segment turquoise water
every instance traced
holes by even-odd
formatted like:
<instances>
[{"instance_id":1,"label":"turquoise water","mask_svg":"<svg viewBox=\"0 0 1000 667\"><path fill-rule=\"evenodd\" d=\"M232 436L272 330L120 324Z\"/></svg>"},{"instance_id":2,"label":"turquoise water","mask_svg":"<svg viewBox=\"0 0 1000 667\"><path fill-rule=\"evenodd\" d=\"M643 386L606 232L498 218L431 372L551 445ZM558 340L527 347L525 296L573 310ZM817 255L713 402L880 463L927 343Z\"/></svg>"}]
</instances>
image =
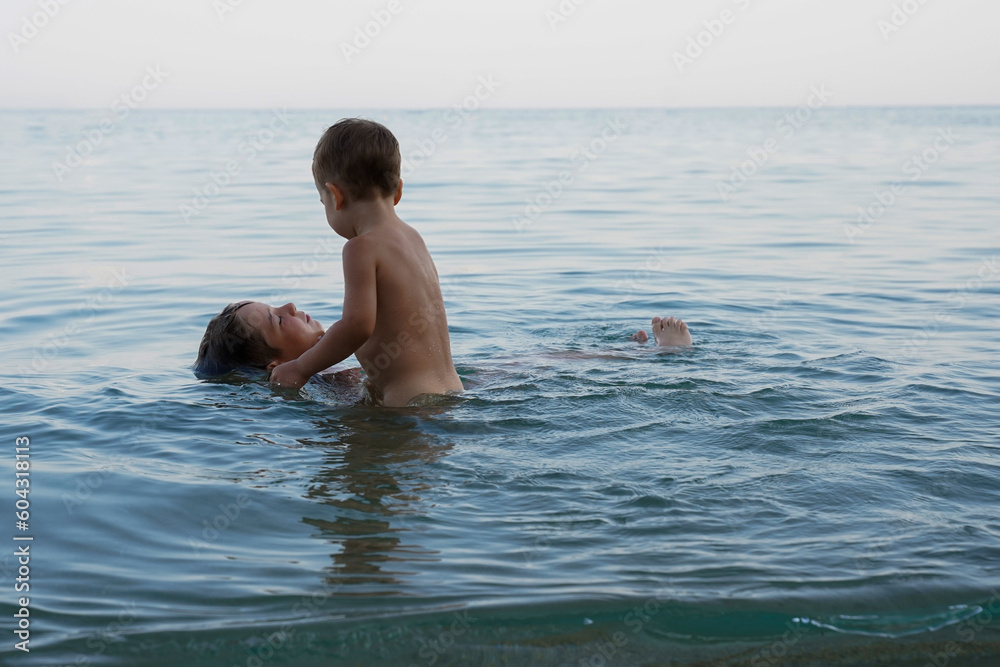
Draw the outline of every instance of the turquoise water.
<instances>
[{"instance_id":1,"label":"turquoise water","mask_svg":"<svg viewBox=\"0 0 1000 667\"><path fill-rule=\"evenodd\" d=\"M400 214L423 234L441 275L457 368L469 390L454 403L400 410L355 407L332 387L313 381L297 397L276 393L255 375L202 381L190 369L205 325L227 302L246 299L295 304L328 326L337 319L342 297L341 240L327 228L308 167L321 130L347 112L88 112L9 112L2 115L2 221L5 468L14 513L14 437L30 436L30 530L8 533L31 536L31 653L18 652L8 631L0 662L21 665L439 665L826 664L870 664L888 653L896 664L992 664L1000 654L1000 464L1000 359L996 326L1000 313L1000 108L952 109L823 109L794 126L778 124L789 110L594 111L371 112L399 136L408 162ZM630 333L669 313L687 320L697 345L674 355L629 342ZM0 564L9 583L18 570L12 541ZM0 605L8 620L19 608L10 585Z\"/></svg>"}]
</instances>

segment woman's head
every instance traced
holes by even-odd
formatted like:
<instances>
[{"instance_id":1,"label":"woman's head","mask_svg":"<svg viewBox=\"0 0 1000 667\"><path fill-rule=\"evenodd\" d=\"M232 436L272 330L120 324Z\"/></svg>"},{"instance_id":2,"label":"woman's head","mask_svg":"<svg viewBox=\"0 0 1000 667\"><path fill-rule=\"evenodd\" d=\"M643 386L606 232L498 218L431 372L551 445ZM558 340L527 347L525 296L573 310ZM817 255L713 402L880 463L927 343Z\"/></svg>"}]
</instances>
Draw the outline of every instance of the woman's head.
<instances>
[{"instance_id":1,"label":"woman's head","mask_svg":"<svg viewBox=\"0 0 1000 667\"><path fill-rule=\"evenodd\" d=\"M314 345L324 333L321 324L306 314L297 310L292 302L280 307L272 307L260 302L244 301L230 304L209 322L200 345L195 367L196 372L211 375L222 374L241 367L251 367L269 370L279 364L296 358Z\"/></svg>"}]
</instances>

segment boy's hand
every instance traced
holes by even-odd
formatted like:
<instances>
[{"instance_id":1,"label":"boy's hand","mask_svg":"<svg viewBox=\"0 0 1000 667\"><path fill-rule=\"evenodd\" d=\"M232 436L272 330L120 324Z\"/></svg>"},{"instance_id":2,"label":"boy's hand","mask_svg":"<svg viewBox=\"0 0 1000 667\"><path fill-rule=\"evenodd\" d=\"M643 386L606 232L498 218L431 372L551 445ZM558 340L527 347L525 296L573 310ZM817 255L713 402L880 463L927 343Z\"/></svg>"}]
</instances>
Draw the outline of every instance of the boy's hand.
<instances>
[{"instance_id":1,"label":"boy's hand","mask_svg":"<svg viewBox=\"0 0 1000 667\"><path fill-rule=\"evenodd\" d=\"M302 372L299 367L296 359L276 366L271 372L270 377L270 382L275 385L282 388L287 388L298 389L302 386L309 380L311 376Z\"/></svg>"}]
</instances>

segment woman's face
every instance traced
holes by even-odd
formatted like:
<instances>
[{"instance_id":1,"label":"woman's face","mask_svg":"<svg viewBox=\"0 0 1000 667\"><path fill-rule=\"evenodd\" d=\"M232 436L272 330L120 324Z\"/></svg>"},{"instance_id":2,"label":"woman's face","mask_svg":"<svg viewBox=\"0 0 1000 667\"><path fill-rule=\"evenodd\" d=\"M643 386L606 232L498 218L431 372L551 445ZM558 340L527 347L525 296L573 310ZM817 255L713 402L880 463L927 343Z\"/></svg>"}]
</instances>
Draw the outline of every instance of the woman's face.
<instances>
[{"instance_id":1,"label":"woman's face","mask_svg":"<svg viewBox=\"0 0 1000 667\"><path fill-rule=\"evenodd\" d=\"M324 330L320 323L305 313L297 310L292 302L280 307L272 307L260 302L252 302L239 308L235 316L243 319L245 323L259 331L268 345L279 351L279 357L267 366L268 370L279 364L295 359L316 344L323 335Z\"/></svg>"}]
</instances>

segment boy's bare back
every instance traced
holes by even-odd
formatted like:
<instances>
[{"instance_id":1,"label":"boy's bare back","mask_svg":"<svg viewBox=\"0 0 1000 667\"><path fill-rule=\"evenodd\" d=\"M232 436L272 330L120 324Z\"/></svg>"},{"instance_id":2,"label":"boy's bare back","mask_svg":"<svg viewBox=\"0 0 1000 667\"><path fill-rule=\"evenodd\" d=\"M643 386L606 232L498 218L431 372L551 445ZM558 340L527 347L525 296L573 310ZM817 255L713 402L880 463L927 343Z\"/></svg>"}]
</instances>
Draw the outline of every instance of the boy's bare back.
<instances>
[{"instance_id":1,"label":"boy's bare back","mask_svg":"<svg viewBox=\"0 0 1000 667\"><path fill-rule=\"evenodd\" d=\"M384 220L369 231L350 240L344 250L345 264L345 285L359 278L363 286L374 276L375 306L374 329L366 341L355 353L370 382L381 395L385 405L404 405L419 394L442 394L463 388L452 361L446 316L436 269L422 238L413 228L394 216L394 220ZM349 273L349 264L360 275Z\"/></svg>"},{"instance_id":2,"label":"boy's bare back","mask_svg":"<svg viewBox=\"0 0 1000 667\"><path fill-rule=\"evenodd\" d=\"M398 143L386 128L371 121L347 118L328 129L318 144L313 163L313 172L330 227L347 240L343 252L345 292L342 316L313 347L294 360L273 368L270 380L279 386L300 387L308 378L354 354L366 372L369 397L387 406L403 406L420 394L443 394L464 389L452 363L446 315L436 269L421 236L394 213L402 194Z\"/></svg>"}]
</instances>

